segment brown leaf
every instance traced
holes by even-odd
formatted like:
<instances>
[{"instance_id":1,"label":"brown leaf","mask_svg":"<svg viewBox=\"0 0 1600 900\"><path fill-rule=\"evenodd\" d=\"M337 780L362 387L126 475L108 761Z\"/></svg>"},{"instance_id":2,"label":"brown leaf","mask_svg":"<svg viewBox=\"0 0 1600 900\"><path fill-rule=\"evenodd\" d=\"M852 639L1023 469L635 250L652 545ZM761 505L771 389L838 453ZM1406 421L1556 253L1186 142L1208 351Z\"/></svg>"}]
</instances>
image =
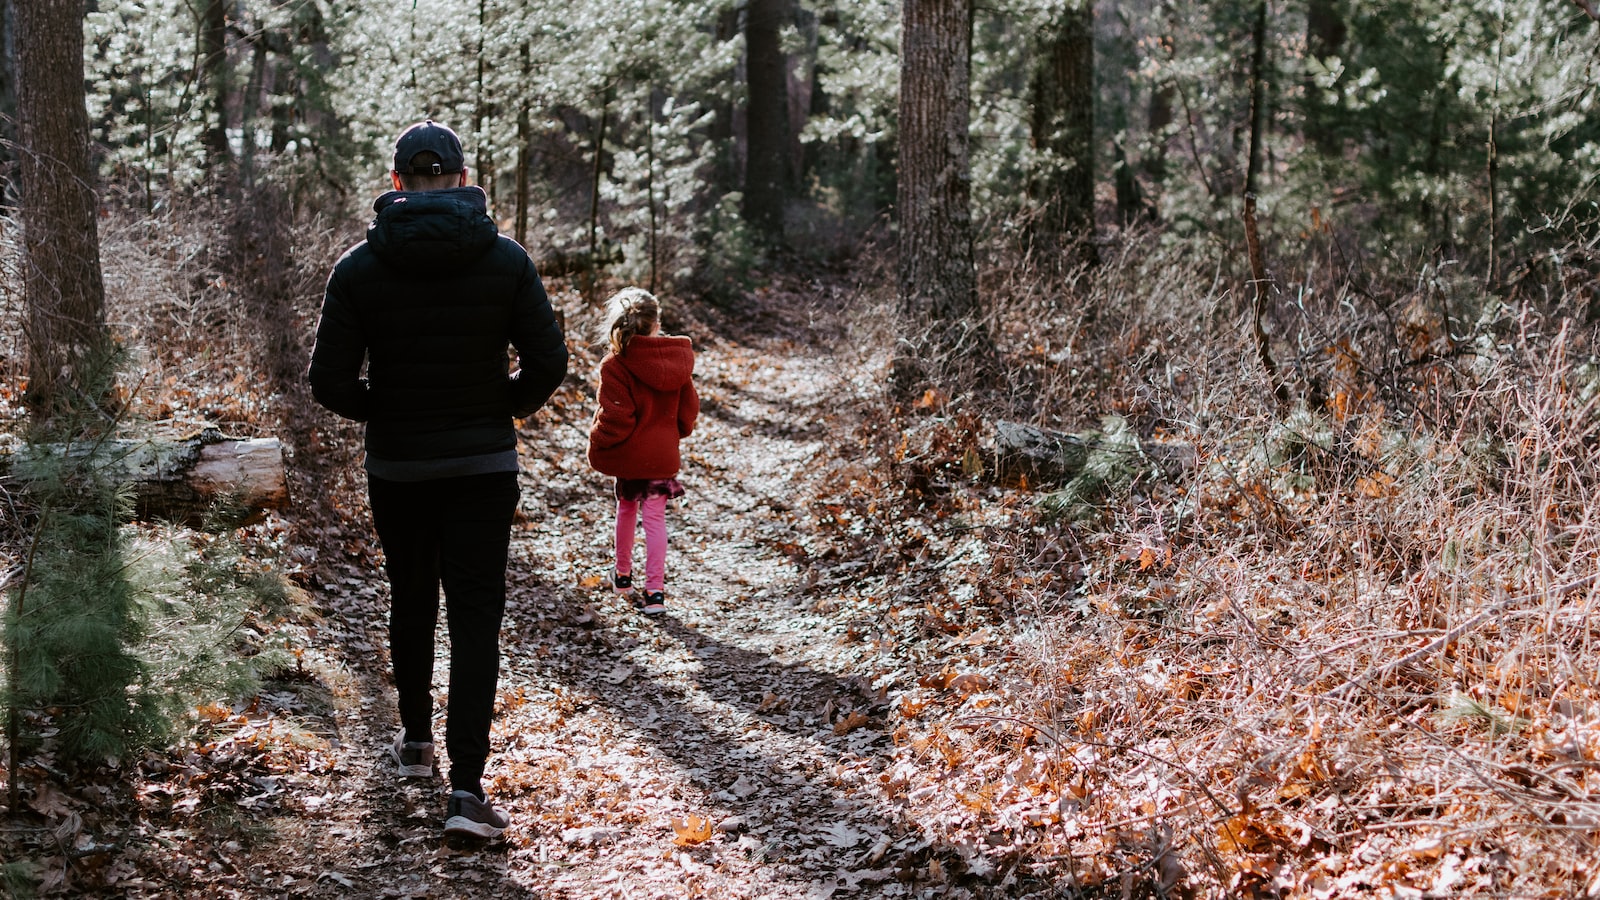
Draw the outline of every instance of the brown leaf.
<instances>
[{"instance_id":1,"label":"brown leaf","mask_svg":"<svg viewBox=\"0 0 1600 900\"><path fill-rule=\"evenodd\" d=\"M948 396L936 388L930 388L913 404L917 409L939 410L948 402Z\"/></svg>"},{"instance_id":2,"label":"brown leaf","mask_svg":"<svg viewBox=\"0 0 1600 900\"><path fill-rule=\"evenodd\" d=\"M709 819L695 814L689 814L680 818L675 818L671 821L674 832L674 844L681 847L691 846L703 843L711 838L714 832L712 823Z\"/></svg>"},{"instance_id":3,"label":"brown leaf","mask_svg":"<svg viewBox=\"0 0 1600 900\"><path fill-rule=\"evenodd\" d=\"M37 786L33 797L29 799L28 804L37 812L48 817L54 818L60 816L65 816L71 812L68 798L62 793L47 782L40 782Z\"/></svg>"},{"instance_id":4,"label":"brown leaf","mask_svg":"<svg viewBox=\"0 0 1600 900\"><path fill-rule=\"evenodd\" d=\"M973 693L988 690L992 685L989 679L981 675L969 673L955 677L948 683L947 688L958 693L963 697L968 696Z\"/></svg>"},{"instance_id":5,"label":"brown leaf","mask_svg":"<svg viewBox=\"0 0 1600 900\"><path fill-rule=\"evenodd\" d=\"M842 735L868 724L870 717L859 711L852 711L835 724L833 730L835 735Z\"/></svg>"}]
</instances>

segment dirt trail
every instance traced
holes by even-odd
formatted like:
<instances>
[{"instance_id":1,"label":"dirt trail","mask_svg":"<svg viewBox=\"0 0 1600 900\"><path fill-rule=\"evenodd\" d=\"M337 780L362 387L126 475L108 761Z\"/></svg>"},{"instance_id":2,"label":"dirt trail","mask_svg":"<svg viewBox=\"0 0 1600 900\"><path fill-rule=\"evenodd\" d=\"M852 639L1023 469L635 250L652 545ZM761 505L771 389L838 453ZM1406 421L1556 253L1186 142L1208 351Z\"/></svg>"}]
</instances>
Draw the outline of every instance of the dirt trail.
<instances>
[{"instance_id":1,"label":"dirt trail","mask_svg":"<svg viewBox=\"0 0 1600 900\"><path fill-rule=\"evenodd\" d=\"M669 616L648 621L611 594L604 581L610 561L610 481L588 470L583 454L589 393L568 387L525 440L524 521L514 537L500 702L488 788L515 823L505 841L481 847L451 846L440 839L443 785L393 779L381 750L393 726L392 693L383 680L380 654L382 623L369 603L344 639L354 661L336 731L345 750L327 776L330 799L307 813L324 819L275 877L285 890L302 895L795 898L917 896L917 886L897 880L894 860L924 845L879 787L888 749L882 687L897 663L855 636L838 606L805 600L806 573L792 559L815 479L828 477L849 426L834 417L852 388L843 365L813 347L768 338L748 345L725 339L701 344L696 378L705 405L699 429L685 446L687 496L670 510Z\"/></svg>"}]
</instances>

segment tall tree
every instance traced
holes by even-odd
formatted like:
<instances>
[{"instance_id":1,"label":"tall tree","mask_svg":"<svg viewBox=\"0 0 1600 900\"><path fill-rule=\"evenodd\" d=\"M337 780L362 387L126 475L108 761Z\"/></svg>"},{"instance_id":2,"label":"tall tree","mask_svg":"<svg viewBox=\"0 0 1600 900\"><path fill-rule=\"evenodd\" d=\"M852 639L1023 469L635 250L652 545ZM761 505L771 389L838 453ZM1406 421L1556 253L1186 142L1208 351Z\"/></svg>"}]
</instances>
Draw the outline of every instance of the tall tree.
<instances>
[{"instance_id":1,"label":"tall tree","mask_svg":"<svg viewBox=\"0 0 1600 900\"><path fill-rule=\"evenodd\" d=\"M769 242L781 239L784 205L788 194L790 146L788 85L788 62L781 46L781 28L791 14L790 0L750 0L746 15L746 36L748 100L746 120L747 124L748 148L743 203L743 215Z\"/></svg>"},{"instance_id":2,"label":"tall tree","mask_svg":"<svg viewBox=\"0 0 1600 900\"><path fill-rule=\"evenodd\" d=\"M199 12L199 58L196 62L203 93L202 107L205 120L201 137L206 151L206 165L214 169L227 164L230 159L230 150L227 134L227 110L230 87L229 70L227 55L227 3L223 0L205 0Z\"/></svg>"},{"instance_id":3,"label":"tall tree","mask_svg":"<svg viewBox=\"0 0 1600 900\"><path fill-rule=\"evenodd\" d=\"M1266 117L1266 39L1268 12L1266 0L1258 0L1252 30L1252 49L1250 74L1249 139L1247 154L1247 169L1244 189L1246 194L1255 194L1259 189L1260 174L1263 166Z\"/></svg>"},{"instance_id":4,"label":"tall tree","mask_svg":"<svg viewBox=\"0 0 1600 900\"><path fill-rule=\"evenodd\" d=\"M1309 0L1307 9L1306 42L1307 70L1305 76L1305 136L1324 154L1333 154L1338 152L1338 141L1330 118L1332 111L1326 99L1327 90L1321 82L1327 79L1329 67L1342 52L1348 29L1335 0Z\"/></svg>"},{"instance_id":5,"label":"tall tree","mask_svg":"<svg viewBox=\"0 0 1600 900\"><path fill-rule=\"evenodd\" d=\"M1044 228L1054 233L1082 238L1091 235L1094 225L1094 92L1093 0L1073 0L1062 9L1041 42L1033 80L1032 139L1036 148L1046 151L1053 162L1039 177L1034 187L1045 206Z\"/></svg>"},{"instance_id":6,"label":"tall tree","mask_svg":"<svg viewBox=\"0 0 1600 900\"><path fill-rule=\"evenodd\" d=\"M13 7L17 54L18 98L26 304L30 383L27 402L32 413L40 420L97 403L99 398L88 392L99 366L107 362L109 345L98 243L94 182L89 156L83 56L83 0L28 0Z\"/></svg>"},{"instance_id":7,"label":"tall tree","mask_svg":"<svg viewBox=\"0 0 1600 900\"><path fill-rule=\"evenodd\" d=\"M16 136L14 130L15 108L15 46L13 38L13 15L10 10L13 0L0 0L0 162L11 157L9 146Z\"/></svg>"},{"instance_id":8,"label":"tall tree","mask_svg":"<svg viewBox=\"0 0 1600 900\"><path fill-rule=\"evenodd\" d=\"M974 266L969 160L971 0L905 0L902 7L901 70L899 109L899 252L898 303L907 333L894 364L894 386L903 394L917 390L925 380L940 374L936 366L988 343L980 321Z\"/></svg>"}]
</instances>

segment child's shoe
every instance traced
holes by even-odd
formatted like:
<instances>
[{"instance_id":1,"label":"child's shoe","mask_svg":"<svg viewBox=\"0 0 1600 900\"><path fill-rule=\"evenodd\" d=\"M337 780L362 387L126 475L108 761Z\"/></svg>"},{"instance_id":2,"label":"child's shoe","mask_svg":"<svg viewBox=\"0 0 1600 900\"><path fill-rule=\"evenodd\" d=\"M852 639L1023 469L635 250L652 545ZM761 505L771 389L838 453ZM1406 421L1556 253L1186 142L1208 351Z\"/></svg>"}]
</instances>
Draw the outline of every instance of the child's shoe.
<instances>
[{"instance_id":1,"label":"child's shoe","mask_svg":"<svg viewBox=\"0 0 1600 900\"><path fill-rule=\"evenodd\" d=\"M651 591L644 594L640 607L640 611L644 615L653 617L663 615L666 611L664 591Z\"/></svg>"},{"instance_id":2,"label":"child's shoe","mask_svg":"<svg viewBox=\"0 0 1600 900\"><path fill-rule=\"evenodd\" d=\"M618 573L614 571L612 577L612 585L615 592L620 595L625 595L631 592L633 588L633 584L631 574Z\"/></svg>"}]
</instances>

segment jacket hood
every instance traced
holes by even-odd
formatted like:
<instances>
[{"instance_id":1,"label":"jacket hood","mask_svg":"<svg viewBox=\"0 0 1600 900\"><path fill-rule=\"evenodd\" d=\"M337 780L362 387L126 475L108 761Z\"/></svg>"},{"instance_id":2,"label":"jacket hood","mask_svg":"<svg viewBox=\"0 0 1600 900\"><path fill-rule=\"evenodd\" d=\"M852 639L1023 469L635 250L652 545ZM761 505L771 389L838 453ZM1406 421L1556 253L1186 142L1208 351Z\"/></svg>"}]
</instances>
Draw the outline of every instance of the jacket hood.
<instances>
[{"instance_id":1,"label":"jacket hood","mask_svg":"<svg viewBox=\"0 0 1600 900\"><path fill-rule=\"evenodd\" d=\"M676 391L689 381L693 372L694 355L690 338L680 336L658 336L637 335L629 341L626 351L620 358L622 365L637 378L653 389L660 391Z\"/></svg>"},{"instance_id":2,"label":"jacket hood","mask_svg":"<svg viewBox=\"0 0 1600 900\"><path fill-rule=\"evenodd\" d=\"M480 187L468 186L443 190L420 192L390 191L374 201L375 217L367 231L368 244L383 262L403 271L421 273L455 270L477 259L495 243L498 232L487 212L486 196Z\"/></svg>"}]
</instances>

